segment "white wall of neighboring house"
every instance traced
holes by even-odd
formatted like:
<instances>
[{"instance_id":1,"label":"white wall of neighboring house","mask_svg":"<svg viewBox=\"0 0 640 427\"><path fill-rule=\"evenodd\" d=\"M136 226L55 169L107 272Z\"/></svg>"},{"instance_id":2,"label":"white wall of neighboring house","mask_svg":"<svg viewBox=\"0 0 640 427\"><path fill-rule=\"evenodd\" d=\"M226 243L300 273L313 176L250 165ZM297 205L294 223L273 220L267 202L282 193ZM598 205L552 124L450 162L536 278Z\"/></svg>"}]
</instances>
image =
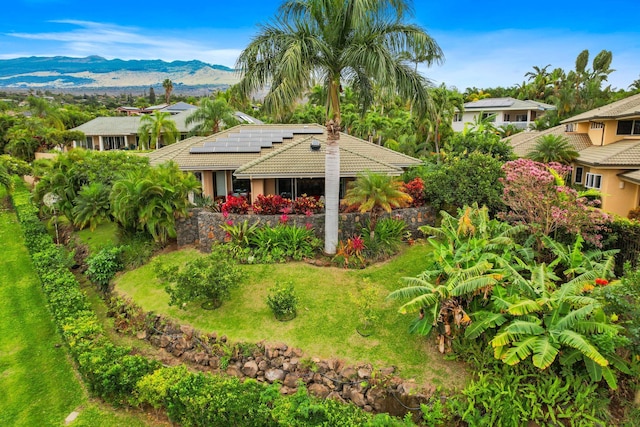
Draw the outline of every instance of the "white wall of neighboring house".
<instances>
[{"instance_id":1,"label":"white wall of neighboring house","mask_svg":"<svg viewBox=\"0 0 640 427\"><path fill-rule=\"evenodd\" d=\"M476 117L480 114L495 114L496 116L493 122L495 127L500 127L508 124L512 124L520 128L528 129L535 120L532 120L532 110L501 110L465 111L462 115L462 120L458 121L453 121L452 126L454 131L459 132L463 130L466 123L473 123L476 121ZM517 116L526 116L526 121L519 120Z\"/></svg>"}]
</instances>

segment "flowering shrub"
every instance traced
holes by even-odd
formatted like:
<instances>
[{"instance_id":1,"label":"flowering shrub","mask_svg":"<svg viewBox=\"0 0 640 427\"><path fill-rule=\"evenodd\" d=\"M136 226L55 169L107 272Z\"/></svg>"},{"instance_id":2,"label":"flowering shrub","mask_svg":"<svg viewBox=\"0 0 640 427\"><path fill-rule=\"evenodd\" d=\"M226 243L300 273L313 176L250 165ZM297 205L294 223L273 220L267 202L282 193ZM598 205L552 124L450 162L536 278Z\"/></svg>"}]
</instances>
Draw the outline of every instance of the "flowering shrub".
<instances>
[{"instance_id":1,"label":"flowering shrub","mask_svg":"<svg viewBox=\"0 0 640 427\"><path fill-rule=\"evenodd\" d=\"M509 210L501 216L514 224L525 224L533 233L549 236L558 231L573 235L580 234L585 241L600 247L602 238L601 232L606 229L606 225L610 220L609 216L597 208L600 200L590 200L582 196L575 190L569 187L565 186L563 177L569 173L572 168L556 163L551 163L547 165L527 159L519 159L505 163L503 170L506 176L500 180L504 184L503 199Z\"/></svg>"},{"instance_id":2,"label":"flowering shrub","mask_svg":"<svg viewBox=\"0 0 640 427\"><path fill-rule=\"evenodd\" d=\"M295 199L293 203L293 212L297 214L303 214L307 215L316 213L320 213L324 210L324 205L323 201L319 198L318 198L304 194L303 195Z\"/></svg>"},{"instance_id":3,"label":"flowering shrub","mask_svg":"<svg viewBox=\"0 0 640 427\"><path fill-rule=\"evenodd\" d=\"M238 196L228 195L225 203L222 204L220 210L225 214L231 213L240 214L244 214L248 213L249 205L246 198L242 196Z\"/></svg>"},{"instance_id":4,"label":"flowering shrub","mask_svg":"<svg viewBox=\"0 0 640 427\"><path fill-rule=\"evenodd\" d=\"M291 207L291 200L283 197L279 195L268 195L266 196L261 194L257 196L257 197L252 206L254 213L258 214L269 215L273 215L281 213L287 208Z\"/></svg>"},{"instance_id":5,"label":"flowering shrub","mask_svg":"<svg viewBox=\"0 0 640 427\"><path fill-rule=\"evenodd\" d=\"M412 199L411 207L419 207L425 205L425 195L424 188L425 190L424 181L419 177L417 177L407 183L403 183L403 191L411 196L413 200Z\"/></svg>"},{"instance_id":6,"label":"flowering shrub","mask_svg":"<svg viewBox=\"0 0 640 427\"><path fill-rule=\"evenodd\" d=\"M347 239L346 244L344 241L340 241L334 257L331 261L334 263L345 268L360 268L364 267L365 263L364 255L365 245L363 238L360 236L355 236L352 238Z\"/></svg>"}]
</instances>

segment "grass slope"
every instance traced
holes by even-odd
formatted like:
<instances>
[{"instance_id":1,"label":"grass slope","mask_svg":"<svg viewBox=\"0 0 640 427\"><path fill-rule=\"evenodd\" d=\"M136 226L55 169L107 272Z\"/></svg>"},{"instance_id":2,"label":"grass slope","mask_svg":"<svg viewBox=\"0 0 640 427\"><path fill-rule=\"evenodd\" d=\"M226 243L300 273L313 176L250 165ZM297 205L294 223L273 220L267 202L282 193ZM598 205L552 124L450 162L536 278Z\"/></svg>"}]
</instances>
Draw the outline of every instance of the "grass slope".
<instances>
[{"instance_id":1,"label":"grass slope","mask_svg":"<svg viewBox=\"0 0 640 427\"><path fill-rule=\"evenodd\" d=\"M82 413L71 426L143 426L148 424L136 414L117 412L110 408L89 401L77 378L67 355L66 348L56 331L29 256L24 244L18 221L2 202L4 195L0 190L0 292L0 426L62 426L66 417L76 408Z\"/></svg>"},{"instance_id":2,"label":"grass slope","mask_svg":"<svg viewBox=\"0 0 640 427\"><path fill-rule=\"evenodd\" d=\"M145 310L163 313L181 322L187 322L204 331L213 331L226 335L233 341L257 342L262 340L283 342L303 349L306 355L325 358L336 357L352 362L372 362L377 367L398 366L401 376L448 387L462 387L468 378L462 364L445 361L436 350L432 340L407 334L411 318L396 313L400 303L384 299L390 291L400 286L399 277L415 275L422 271L420 260L428 248L423 245L415 245L396 258L384 264L357 271L335 268L317 267L304 263L294 263L244 266L250 278L232 293L231 300L215 311L204 310L196 304L187 305L186 310L168 306L168 296L154 275L152 263L119 276L116 281L116 290L130 297ZM350 294L356 293L365 279L371 281L380 291L377 303L379 307L380 320L374 334L366 338L359 335L356 330L359 323L359 316L350 299ZM300 303L297 317L292 321L283 323L275 320L265 301L269 288L277 282L293 281ZM157 256L154 261L169 264L183 264L194 257L201 255L192 248Z\"/></svg>"}]
</instances>

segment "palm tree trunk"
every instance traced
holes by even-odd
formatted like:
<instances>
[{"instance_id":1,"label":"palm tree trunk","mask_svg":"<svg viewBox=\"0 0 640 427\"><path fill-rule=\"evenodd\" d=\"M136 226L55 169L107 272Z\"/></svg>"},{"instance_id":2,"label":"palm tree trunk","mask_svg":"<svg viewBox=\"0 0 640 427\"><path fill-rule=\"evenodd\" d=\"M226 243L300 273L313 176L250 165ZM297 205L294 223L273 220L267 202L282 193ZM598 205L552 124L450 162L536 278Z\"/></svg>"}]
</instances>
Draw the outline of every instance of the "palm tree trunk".
<instances>
[{"instance_id":1,"label":"palm tree trunk","mask_svg":"<svg viewBox=\"0 0 640 427\"><path fill-rule=\"evenodd\" d=\"M332 255L336 253L336 248L338 241L339 203L340 158L339 145L338 140L332 141L328 139L326 148L325 163L325 253Z\"/></svg>"}]
</instances>

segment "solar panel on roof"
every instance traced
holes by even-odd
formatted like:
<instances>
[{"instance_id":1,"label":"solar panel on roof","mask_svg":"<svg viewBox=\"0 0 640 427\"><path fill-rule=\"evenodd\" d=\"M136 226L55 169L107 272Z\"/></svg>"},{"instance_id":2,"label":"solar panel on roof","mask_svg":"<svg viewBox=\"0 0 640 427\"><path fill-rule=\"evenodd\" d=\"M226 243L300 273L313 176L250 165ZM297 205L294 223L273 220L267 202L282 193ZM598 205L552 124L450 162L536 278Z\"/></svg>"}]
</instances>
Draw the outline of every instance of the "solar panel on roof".
<instances>
[{"instance_id":1,"label":"solar panel on roof","mask_svg":"<svg viewBox=\"0 0 640 427\"><path fill-rule=\"evenodd\" d=\"M193 147L189 150L191 154L199 154L222 153L260 153L262 147L256 146L243 146L239 147L219 146L213 147Z\"/></svg>"},{"instance_id":2,"label":"solar panel on roof","mask_svg":"<svg viewBox=\"0 0 640 427\"><path fill-rule=\"evenodd\" d=\"M507 107L512 106L516 100L510 99L501 99L486 99L473 102L465 105L468 109L470 107L477 108L486 108Z\"/></svg>"}]
</instances>

